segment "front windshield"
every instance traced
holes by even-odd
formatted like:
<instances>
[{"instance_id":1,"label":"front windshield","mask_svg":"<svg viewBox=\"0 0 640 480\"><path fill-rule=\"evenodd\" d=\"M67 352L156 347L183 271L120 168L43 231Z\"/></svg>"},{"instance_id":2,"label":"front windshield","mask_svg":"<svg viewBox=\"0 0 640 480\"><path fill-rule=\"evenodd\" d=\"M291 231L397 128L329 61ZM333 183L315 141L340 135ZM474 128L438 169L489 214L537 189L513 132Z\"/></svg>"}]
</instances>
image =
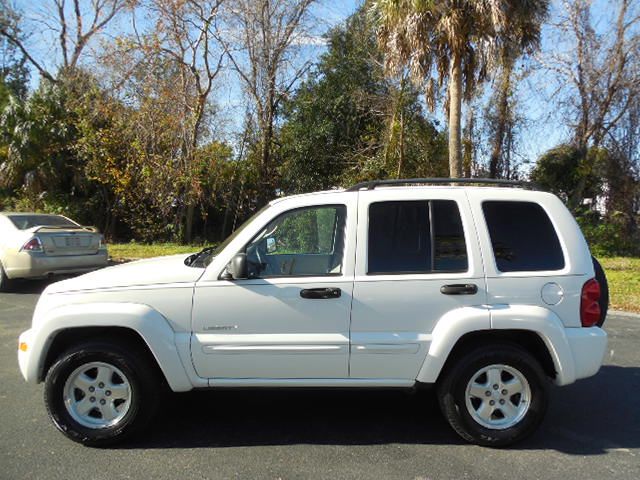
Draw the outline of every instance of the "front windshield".
<instances>
[{"instance_id":1,"label":"front windshield","mask_svg":"<svg viewBox=\"0 0 640 480\"><path fill-rule=\"evenodd\" d=\"M215 256L216 256L220 253L257 217L265 211L271 205L267 204L255 213L248 219L238 228L233 232L221 243L213 250L203 262L205 266L209 265Z\"/></svg>"}]
</instances>

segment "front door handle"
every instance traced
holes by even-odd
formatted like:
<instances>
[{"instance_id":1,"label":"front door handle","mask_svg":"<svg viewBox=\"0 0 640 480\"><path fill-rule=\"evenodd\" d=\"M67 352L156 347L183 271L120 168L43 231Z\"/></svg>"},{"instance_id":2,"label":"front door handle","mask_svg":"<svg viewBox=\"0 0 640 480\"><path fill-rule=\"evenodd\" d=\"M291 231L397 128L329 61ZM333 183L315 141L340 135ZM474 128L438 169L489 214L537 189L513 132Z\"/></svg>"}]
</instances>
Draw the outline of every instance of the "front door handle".
<instances>
[{"instance_id":1,"label":"front door handle","mask_svg":"<svg viewBox=\"0 0 640 480\"><path fill-rule=\"evenodd\" d=\"M478 289L477 284L452 284L450 285L444 285L440 288L441 294L452 295L473 295L477 293Z\"/></svg>"},{"instance_id":2,"label":"front door handle","mask_svg":"<svg viewBox=\"0 0 640 480\"><path fill-rule=\"evenodd\" d=\"M341 288L329 287L327 288L318 288L304 289L300 291L300 297L307 299L326 299L339 298L341 295Z\"/></svg>"}]
</instances>

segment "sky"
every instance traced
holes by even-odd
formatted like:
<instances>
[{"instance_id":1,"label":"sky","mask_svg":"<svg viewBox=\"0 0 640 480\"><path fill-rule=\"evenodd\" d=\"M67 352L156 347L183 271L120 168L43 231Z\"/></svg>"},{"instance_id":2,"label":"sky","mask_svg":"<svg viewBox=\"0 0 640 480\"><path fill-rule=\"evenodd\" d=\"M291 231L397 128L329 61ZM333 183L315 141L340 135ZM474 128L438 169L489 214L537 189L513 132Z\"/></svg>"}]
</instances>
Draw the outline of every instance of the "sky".
<instances>
[{"instance_id":1,"label":"sky","mask_svg":"<svg viewBox=\"0 0 640 480\"><path fill-rule=\"evenodd\" d=\"M527 120L520 133L518 151L521 157L533 161L545 151L568 139L568 133L560 117L560 112L552 107L556 104L551 101L551 95L555 88L542 73L533 72L520 83L517 92L521 111ZM52 70L61 62L56 47L57 38L48 31L44 23L52 8L52 0L13 0L17 7L24 11L28 21L29 45L35 56ZM312 14L314 19L313 36L308 39L308 44L301 50L302 56L309 60L314 60L326 50L322 42L322 33L341 23L362 4L362 0L320 0L314 5ZM229 119L226 123L220 124L218 134L229 136L241 128L245 112L241 85L231 78L226 78L220 83L215 100L221 110L221 117ZM124 15L109 25L102 38L114 37L115 33L131 32L131 16ZM599 26L603 28L610 19L607 15L609 2L605 0L594 0L594 16L601 18ZM564 46L549 34L550 29L546 26L543 32L542 51L561 51ZM136 21L139 27L144 29L146 20L136 13ZM552 17L557 14L560 2L552 0ZM35 89L40 77L34 73L31 78L31 87ZM441 107L435 114L437 120L444 124L444 116ZM95 51L99 46L99 40L90 45ZM480 104L485 103L487 99L486 93ZM524 172L530 168L525 165Z\"/></svg>"}]
</instances>

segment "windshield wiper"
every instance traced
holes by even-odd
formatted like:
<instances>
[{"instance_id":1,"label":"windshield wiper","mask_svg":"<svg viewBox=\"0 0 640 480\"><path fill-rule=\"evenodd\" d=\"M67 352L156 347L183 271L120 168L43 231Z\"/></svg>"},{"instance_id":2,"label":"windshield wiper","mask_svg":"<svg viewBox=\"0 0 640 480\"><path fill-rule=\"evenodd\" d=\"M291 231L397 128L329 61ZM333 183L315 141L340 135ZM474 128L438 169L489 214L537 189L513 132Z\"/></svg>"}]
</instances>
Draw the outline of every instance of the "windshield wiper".
<instances>
[{"instance_id":1,"label":"windshield wiper","mask_svg":"<svg viewBox=\"0 0 640 480\"><path fill-rule=\"evenodd\" d=\"M216 247L212 246L209 246L204 248L198 252L188 256L184 261L184 264L188 266L198 267L199 266L204 267L205 265L199 260L202 259L209 254L215 251Z\"/></svg>"}]
</instances>

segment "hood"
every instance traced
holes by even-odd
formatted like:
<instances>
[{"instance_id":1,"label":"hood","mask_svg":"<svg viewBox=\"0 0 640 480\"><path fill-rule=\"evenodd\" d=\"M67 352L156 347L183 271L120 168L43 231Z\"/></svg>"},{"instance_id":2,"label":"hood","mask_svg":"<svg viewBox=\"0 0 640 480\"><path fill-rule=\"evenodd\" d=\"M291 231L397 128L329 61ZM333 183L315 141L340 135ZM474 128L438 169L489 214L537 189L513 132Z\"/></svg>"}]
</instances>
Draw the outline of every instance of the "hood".
<instances>
[{"instance_id":1,"label":"hood","mask_svg":"<svg viewBox=\"0 0 640 480\"><path fill-rule=\"evenodd\" d=\"M53 293L111 288L153 285L173 283L191 283L197 281L205 269L186 266L184 262L188 254L175 255L146 259L105 268L76 277L51 284L44 293Z\"/></svg>"}]
</instances>

